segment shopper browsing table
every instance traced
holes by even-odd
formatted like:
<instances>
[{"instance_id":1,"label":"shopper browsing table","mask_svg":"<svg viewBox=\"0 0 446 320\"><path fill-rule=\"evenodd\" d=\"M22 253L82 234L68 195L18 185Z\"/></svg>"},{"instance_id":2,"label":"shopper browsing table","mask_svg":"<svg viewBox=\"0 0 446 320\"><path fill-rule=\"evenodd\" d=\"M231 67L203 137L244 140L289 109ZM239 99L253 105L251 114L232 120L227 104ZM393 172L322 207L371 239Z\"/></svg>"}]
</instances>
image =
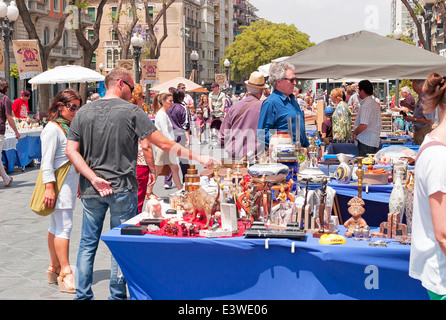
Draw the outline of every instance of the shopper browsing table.
<instances>
[{"instance_id":1,"label":"shopper browsing table","mask_svg":"<svg viewBox=\"0 0 446 320\"><path fill-rule=\"evenodd\" d=\"M269 148L269 141L272 134L271 130L274 129L278 131L288 131L288 118L291 118L293 130L293 142L296 142L297 135L295 131L296 125L296 116L300 116L300 132L297 134L300 135L300 142L303 147L309 147L309 142L305 130L305 123L304 114L297 102L293 93L295 85L297 81L294 70L294 66L285 62L278 62L271 65L269 73L269 81L274 89L272 93L263 101L259 116L258 127L258 140Z\"/></svg>"},{"instance_id":2,"label":"shopper browsing table","mask_svg":"<svg viewBox=\"0 0 446 320\"><path fill-rule=\"evenodd\" d=\"M20 134L17 129L13 118L12 109L12 102L6 94L9 87L9 82L4 78L0 78L0 174L3 180L5 187L10 187L13 181L13 178L7 174L4 168L3 164L1 160L3 147L5 142L6 122L8 123L15 133L16 139L20 139Z\"/></svg>"},{"instance_id":3,"label":"shopper browsing table","mask_svg":"<svg viewBox=\"0 0 446 320\"><path fill-rule=\"evenodd\" d=\"M413 123L414 128L414 132L413 141L415 145L421 145L426 135L432 131L432 125L435 119L436 114L435 110L431 112L424 112L423 107L423 101L425 98L425 94L423 91L424 80L413 80L413 87L414 91L418 94L418 102L414 105L400 103L414 113L413 116L403 116L404 120L408 121Z\"/></svg>"},{"instance_id":4,"label":"shopper browsing table","mask_svg":"<svg viewBox=\"0 0 446 320\"><path fill-rule=\"evenodd\" d=\"M136 171L138 140L147 140L170 154L199 162L209 167L220 163L215 159L208 156L196 154L163 136L156 128L150 119L139 107L129 102L135 84L129 71L123 68L114 68L105 78L106 95L102 98L91 102L85 105L78 111L71 124L67 147L67 155L81 175L80 183L81 199L83 206L83 222L76 269L76 299L93 299L92 282L94 260L101 233L106 212L110 208L110 227L113 228L123 223L135 215L137 211L137 196L138 184L136 176ZM119 270L116 260L112 257L110 284L110 299L127 299L125 278L118 274Z\"/></svg>"},{"instance_id":5,"label":"shopper browsing table","mask_svg":"<svg viewBox=\"0 0 446 320\"><path fill-rule=\"evenodd\" d=\"M368 80L361 80L358 85L358 92L360 100L360 106L357 117L355 121L353 133L353 139L358 141L358 152L359 156L367 156L367 154L375 154L379 148L380 142L380 134L382 130L382 124L380 108L379 104L376 101L373 96L373 84Z\"/></svg>"}]
</instances>

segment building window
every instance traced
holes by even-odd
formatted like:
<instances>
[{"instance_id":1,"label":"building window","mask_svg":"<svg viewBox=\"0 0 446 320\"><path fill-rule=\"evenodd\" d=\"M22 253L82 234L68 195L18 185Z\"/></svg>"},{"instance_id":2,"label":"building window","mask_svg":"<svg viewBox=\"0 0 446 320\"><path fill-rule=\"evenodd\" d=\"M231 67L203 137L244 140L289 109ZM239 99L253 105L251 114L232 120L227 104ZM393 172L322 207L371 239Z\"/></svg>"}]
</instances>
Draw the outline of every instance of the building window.
<instances>
[{"instance_id":1,"label":"building window","mask_svg":"<svg viewBox=\"0 0 446 320\"><path fill-rule=\"evenodd\" d=\"M90 43L94 41L94 30L88 30L88 40Z\"/></svg>"},{"instance_id":2,"label":"building window","mask_svg":"<svg viewBox=\"0 0 446 320\"><path fill-rule=\"evenodd\" d=\"M106 68L108 69L112 69L116 67L118 63L118 60L120 60L120 53L118 49L107 49L106 54Z\"/></svg>"},{"instance_id":3,"label":"building window","mask_svg":"<svg viewBox=\"0 0 446 320\"><path fill-rule=\"evenodd\" d=\"M148 15L149 15L151 19L153 19L154 7L152 6L148 6Z\"/></svg>"},{"instance_id":4,"label":"building window","mask_svg":"<svg viewBox=\"0 0 446 320\"><path fill-rule=\"evenodd\" d=\"M111 40L119 40L117 35L115 31L116 30L111 30Z\"/></svg>"},{"instance_id":5,"label":"building window","mask_svg":"<svg viewBox=\"0 0 446 320\"><path fill-rule=\"evenodd\" d=\"M45 27L44 30L44 45L47 45L50 41L50 31L48 27Z\"/></svg>"},{"instance_id":6,"label":"building window","mask_svg":"<svg viewBox=\"0 0 446 320\"><path fill-rule=\"evenodd\" d=\"M95 9L94 7L90 7L89 9L88 7L88 14L91 15L92 22L95 23Z\"/></svg>"},{"instance_id":7,"label":"building window","mask_svg":"<svg viewBox=\"0 0 446 320\"><path fill-rule=\"evenodd\" d=\"M68 35L67 31L64 31L63 36L63 46L64 48L68 48L69 47L68 40Z\"/></svg>"},{"instance_id":8,"label":"building window","mask_svg":"<svg viewBox=\"0 0 446 320\"><path fill-rule=\"evenodd\" d=\"M112 50L110 49L108 50L107 51L106 64L108 69L112 69L113 67L113 65Z\"/></svg>"},{"instance_id":9,"label":"building window","mask_svg":"<svg viewBox=\"0 0 446 320\"><path fill-rule=\"evenodd\" d=\"M115 19L117 10L117 7L112 7L112 21Z\"/></svg>"},{"instance_id":10,"label":"building window","mask_svg":"<svg viewBox=\"0 0 446 320\"><path fill-rule=\"evenodd\" d=\"M55 11L59 11L59 0L53 0L53 10Z\"/></svg>"},{"instance_id":11,"label":"building window","mask_svg":"<svg viewBox=\"0 0 446 320\"><path fill-rule=\"evenodd\" d=\"M113 52L113 67L114 69L117 65L118 60L120 60L120 58L119 51L116 49L114 49Z\"/></svg>"}]
</instances>

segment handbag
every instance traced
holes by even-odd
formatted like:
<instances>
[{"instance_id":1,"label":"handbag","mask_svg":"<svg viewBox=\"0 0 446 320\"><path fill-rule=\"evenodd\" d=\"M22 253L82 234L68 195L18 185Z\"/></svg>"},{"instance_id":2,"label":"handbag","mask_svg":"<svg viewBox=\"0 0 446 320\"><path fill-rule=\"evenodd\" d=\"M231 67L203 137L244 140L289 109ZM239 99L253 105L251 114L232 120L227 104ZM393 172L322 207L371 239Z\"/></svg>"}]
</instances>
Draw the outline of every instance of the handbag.
<instances>
[{"instance_id":1,"label":"handbag","mask_svg":"<svg viewBox=\"0 0 446 320\"><path fill-rule=\"evenodd\" d=\"M42 171L40 168L38 175L36 183L31 199L30 205L30 209L37 214L42 216L46 216L55 211L55 207L49 208L44 206L43 202L45 191L45 185L43 184ZM54 171L54 175L56 180L54 184L54 188L56 199L57 200L58 195L72 163L69 161Z\"/></svg>"}]
</instances>

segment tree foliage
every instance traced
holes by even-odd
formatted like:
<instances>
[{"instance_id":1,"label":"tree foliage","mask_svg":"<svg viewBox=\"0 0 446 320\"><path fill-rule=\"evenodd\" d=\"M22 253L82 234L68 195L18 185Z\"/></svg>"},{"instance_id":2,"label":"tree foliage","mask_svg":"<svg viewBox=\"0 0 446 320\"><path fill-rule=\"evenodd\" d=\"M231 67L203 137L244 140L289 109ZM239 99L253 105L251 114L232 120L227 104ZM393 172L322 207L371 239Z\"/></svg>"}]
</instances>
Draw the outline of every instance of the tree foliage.
<instances>
[{"instance_id":1,"label":"tree foliage","mask_svg":"<svg viewBox=\"0 0 446 320\"><path fill-rule=\"evenodd\" d=\"M284 23L277 24L266 20L260 20L247 27L243 27L242 33L236 36L234 41L226 50L225 56L222 60L228 59L231 63L232 79L238 81L247 77L260 66L269 63L274 59L285 56L290 56L298 52L314 45L314 43L309 41L309 35L299 31L294 25L288 25Z\"/></svg>"}]
</instances>

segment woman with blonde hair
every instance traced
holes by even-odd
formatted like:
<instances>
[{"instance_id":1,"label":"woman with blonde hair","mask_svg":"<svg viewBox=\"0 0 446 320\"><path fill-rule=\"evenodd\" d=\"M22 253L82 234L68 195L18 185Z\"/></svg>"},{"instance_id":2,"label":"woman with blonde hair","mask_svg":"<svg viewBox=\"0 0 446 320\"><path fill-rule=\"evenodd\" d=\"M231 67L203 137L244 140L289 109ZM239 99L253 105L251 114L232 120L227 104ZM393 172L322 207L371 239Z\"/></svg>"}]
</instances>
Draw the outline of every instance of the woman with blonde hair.
<instances>
[{"instance_id":1,"label":"woman with blonde hair","mask_svg":"<svg viewBox=\"0 0 446 320\"><path fill-rule=\"evenodd\" d=\"M343 100L343 91L339 88L335 88L330 92L330 97L333 102L333 106L334 110L332 117L332 128L333 140L336 140L338 142L346 142L350 140L352 136L352 128L351 111L347 104Z\"/></svg>"},{"instance_id":2,"label":"woman with blonde hair","mask_svg":"<svg viewBox=\"0 0 446 320\"><path fill-rule=\"evenodd\" d=\"M69 260L69 246L71 233L73 225L73 216L77 193L78 195L79 175L73 165L67 163L70 161L66 155L66 148L67 138L71 122L81 105L82 100L79 94L75 91L71 89L65 89L57 94L54 98L48 110L50 120L41 133L42 153L41 165L42 179L45 189L43 202L46 208L56 208L50 215L50 223L47 235L47 240L50 257L50 265L46 272L49 284L58 283L60 292L71 293L76 293L75 288L75 283ZM66 164L70 165L67 175L64 180L57 197L55 191L55 181L56 183L55 171Z\"/></svg>"},{"instance_id":3,"label":"woman with blonde hair","mask_svg":"<svg viewBox=\"0 0 446 320\"><path fill-rule=\"evenodd\" d=\"M173 97L171 93L160 93L155 96L152 106L155 113L155 125L160 132L166 137L171 140L175 140L175 137L171 120L167 114L167 111L173 106ZM171 170L173 180L178 190L182 190L182 183L179 174L179 163L178 158L174 158L164 151L157 147L154 148L156 174L157 176L161 174L164 165L168 165ZM149 189L153 188L149 185ZM142 145L143 149L144 145Z\"/></svg>"},{"instance_id":4,"label":"woman with blonde hair","mask_svg":"<svg viewBox=\"0 0 446 320\"><path fill-rule=\"evenodd\" d=\"M439 124L433 131L426 135L417 155L415 170L415 186L414 195L409 273L410 277L420 280L423 287L427 289L429 295L432 300L446 300L446 174L446 167L443 161L446 156L446 120L445 116L446 100L446 78L437 73L432 73L425 82L422 90L426 95L422 104L423 112L427 113L438 109Z\"/></svg>"},{"instance_id":5,"label":"woman with blonde hair","mask_svg":"<svg viewBox=\"0 0 446 320\"><path fill-rule=\"evenodd\" d=\"M154 166L154 161L153 152L150 144L145 149L142 149L141 140L138 144L137 171L138 189L137 197L138 199L138 213L142 212L144 201L146 197L149 198L152 193L152 189L151 187L156 181L156 170ZM144 111L146 111L144 102L145 98L142 84L136 84L132 93L132 98L128 101L137 105Z\"/></svg>"}]
</instances>

